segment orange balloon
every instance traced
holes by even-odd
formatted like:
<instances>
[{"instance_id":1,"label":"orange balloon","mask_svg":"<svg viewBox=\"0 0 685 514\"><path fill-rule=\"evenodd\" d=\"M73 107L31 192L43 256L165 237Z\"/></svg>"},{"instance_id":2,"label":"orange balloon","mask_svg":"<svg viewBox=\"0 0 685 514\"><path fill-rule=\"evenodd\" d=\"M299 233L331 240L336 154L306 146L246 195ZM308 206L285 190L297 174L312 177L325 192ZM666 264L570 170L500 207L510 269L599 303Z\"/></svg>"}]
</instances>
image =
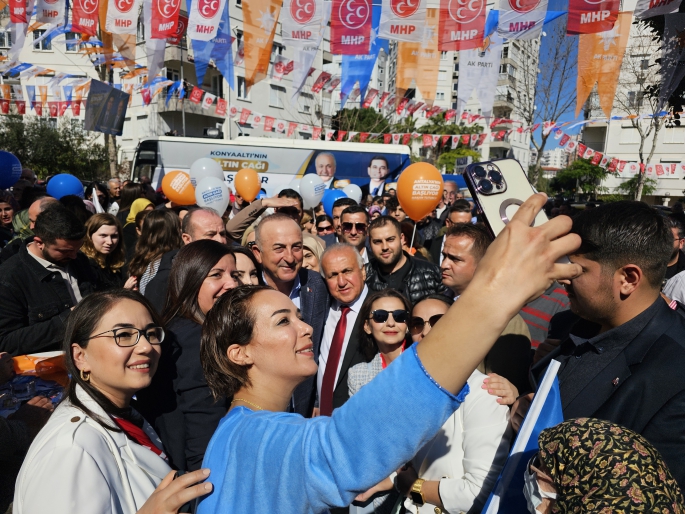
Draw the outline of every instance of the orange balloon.
<instances>
[{"instance_id":1,"label":"orange balloon","mask_svg":"<svg viewBox=\"0 0 685 514\"><path fill-rule=\"evenodd\" d=\"M399 203L408 217L417 222L432 212L439 203L443 193L443 179L437 168L430 164L421 162L412 164L402 172L397 183L397 195Z\"/></svg>"},{"instance_id":2,"label":"orange balloon","mask_svg":"<svg viewBox=\"0 0 685 514\"><path fill-rule=\"evenodd\" d=\"M183 171L176 170L165 174L162 180L162 191L170 201L180 205L192 205L196 203L195 194L195 189L192 184L189 175Z\"/></svg>"},{"instance_id":3,"label":"orange balloon","mask_svg":"<svg viewBox=\"0 0 685 514\"><path fill-rule=\"evenodd\" d=\"M259 195L261 187L261 182L258 174L255 170L247 168L242 168L235 176L235 190L242 198L249 202L251 202Z\"/></svg>"}]
</instances>

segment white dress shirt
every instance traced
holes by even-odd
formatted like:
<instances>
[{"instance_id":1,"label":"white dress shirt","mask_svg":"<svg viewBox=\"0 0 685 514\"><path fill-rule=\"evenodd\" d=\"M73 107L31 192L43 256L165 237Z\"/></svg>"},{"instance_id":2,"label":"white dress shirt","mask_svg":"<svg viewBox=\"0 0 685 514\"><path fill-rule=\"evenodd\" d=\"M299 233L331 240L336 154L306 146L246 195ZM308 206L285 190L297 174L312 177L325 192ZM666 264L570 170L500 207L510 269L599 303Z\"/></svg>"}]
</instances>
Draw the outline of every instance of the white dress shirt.
<instances>
[{"instance_id":1,"label":"white dress shirt","mask_svg":"<svg viewBox=\"0 0 685 514\"><path fill-rule=\"evenodd\" d=\"M299 276L299 272L296 277L290 292L289 297L293 302L297 309L301 309L300 295L301 289L301 284ZM266 276L263 272L263 279L268 286L269 282L267 280Z\"/></svg>"},{"instance_id":2,"label":"white dress shirt","mask_svg":"<svg viewBox=\"0 0 685 514\"><path fill-rule=\"evenodd\" d=\"M336 300L331 307L325 325L320 350L317 379L317 391L320 398L323 379L334 333L341 316L341 304ZM347 348L349 340L360 310L368 293L368 289L365 284L362 292L358 299L348 306L351 308L347 315L347 323L343 345L334 383L337 385L342 364Z\"/></svg>"}]
</instances>

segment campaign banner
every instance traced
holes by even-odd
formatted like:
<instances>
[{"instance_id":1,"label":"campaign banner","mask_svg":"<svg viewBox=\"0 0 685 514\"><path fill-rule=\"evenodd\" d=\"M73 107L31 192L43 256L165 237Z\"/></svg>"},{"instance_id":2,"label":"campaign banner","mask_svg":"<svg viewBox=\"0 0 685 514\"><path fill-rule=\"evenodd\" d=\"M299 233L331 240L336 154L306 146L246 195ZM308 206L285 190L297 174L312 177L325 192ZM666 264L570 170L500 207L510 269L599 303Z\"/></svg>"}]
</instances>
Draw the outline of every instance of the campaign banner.
<instances>
[{"instance_id":1,"label":"campaign banner","mask_svg":"<svg viewBox=\"0 0 685 514\"><path fill-rule=\"evenodd\" d=\"M204 91L200 88L196 86L194 86L189 96L189 101L196 104L200 104L201 102Z\"/></svg>"},{"instance_id":2,"label":"campaign banner","mask_svg":"<svg viewBox=\"0 0 685 514\"><path fill-rule=\"evenodd\" d=\"M81 100L74 100L71 105L72 113L75 116L80 116Z\"/></svg>"},{"instance_id":3,"label":"campaign banner","mask_svg":"<svg viewBox=\"0 0 685 514\"><path fill-rule=\"evenodd\" d=\"M26 102L22 100L16 100L15 102L17 110L17 114L21 115L25 115L26 113Z\"/></svg>"},{"instance_id":4,"label":"campaign banner","mask_svg":"<svg viewBox=\"0 0 685 514\"><path fill-rule=\"evenodd\" d=\"M287 133L287 137L292 137L292 136L295 132L298 126L298 124L293 122L289 122L288 124Z\"/></svg>"},{"instance_id":5,"label":"campaign banner","mask_svg":"<svg viewBox=\"0 0 685 514\"><path fill-rule=\"evenodd\" d=\"M215 110L215 114L219 116L225 117L227 112L227 101L224 99L218 96L217 101L217 105Z\"/></svg>"},{"instance_id":6,"label":"campaign banner","mask_svg":"<svg viewBox=\"0 0 685 514\"><path fill-rule=\"evenodd\" d=\"M317 93L321 92L330 79L332 75L328 72L322 71L315 81L311 88L311 92Z\"/></svg>"},{"instance_id":7,"label":"campaign banner","mask_svg":"<svg viewBox=\"0 0 685 514\"><path fill-rule=\"evenodd\" d=\"M344 137L347 133L347 131L341 131L339 130L337 134L337 140L338 142L342 142Z\"/></svg>"},{"instance_id":8,"label":"campaign banner","mask_svg":"<svg viewBox=\"0 0 685 514\"><path fill-rule=\"evenodd\" d=\"M244 41L241 39L238 43L235 54L234 59L234 65L242 65L244 62L245 55L244 50Z\"/></svg>"},{"instance_id":9,"label":"campaign banner","mask_svg":"<svg viewBox=\"0 0 685 514\"><path fill-rule=\"evenodd\" d=\"M281 81L284 75L285 69L288 62L288 58L284 56L280 55L275 55L274 60L271 71L271 80Z\"/></svg>"},{"instance_id":10,"label":"campaign banner","mask_svg":"<svg viewBox=\"0 0 685 514\"><path fill-rule=\"evenodd\" d=\"M271 132L273 131L273 127L276 120L275 118L269 116L265 116L264 119L264 125L263 130L266 132Z\"/></svg>"},{"instance_id":11,"label":"campaign banner","mask_svg":"<svg viewBox=\"0 0 685 514\"><path fill-rule=\"evenodd\" d=\"M440 0L438 50L443 51L455 51L476 48L482 44L486 17L486 0Z\"/></svg>"},{"instance_id":12,"label":"campaign banner","mask_svg":"<svg viewBox=\"0 0 685 514\"><path fill-rule=\"evenodd\" d=\"M36 0L36 22L58 25L62 25L65 21L65 16L66 0Z\"/></svg>"},{"instance_id":13,"label":"campaign banner","mask_svg":"<svg viewBox=\"0 0 685 514\"><path fill-rule=\"evenodd\" d=\"M321 135L322 129L321 127L313 127L312 134L312 139L315 140L319 140Z\"/></svg>"},{"instance_id":14,"label":"campaign banner","mask_svg":"<svg viewBox=\"0 0 685 514\"><path fill-rule=\"evenodd\" d=\"M9 114L10 108L10 100L6 99L0 99L0 112L3 114Z\"/></svg>"},{"instance_id":15,"label":"campaign banner","mask_svg":"<svg viewBox=\"0 0 685 514\"><path fill-rule=\"evenodd\" d=\"M143 0L152 4L150 9L151 17L150 26L151 38L156 39L166 39L171 45L179 45L187 27L188 21L188 16L180 16L180 0Z\"/></svg>"},{"instance_id":16,"label":"campaign banner","mask_svg":"<svg viewBox=\"0 0 685 514\"><path fill-rule=\"evenodd\" d=\"M382 3L382 9L378 36L384 38L407 42L422 42L424 35L424 29L426 20L427 0L387 0Z\"/></svg>"},{"instance_id":17,"label":"campaign banner","mask_svg":"<svg viewBox=\"0 0 685 514\"><path fill-rule=\"evenodd\" d=\"M497 29L497 33L500 37L508 39L516 39L527 40L539 38L544 23L548 4L548 0L501 0L500 4L499 21Z\"/></svg>"},{"instance_id":18,"label":"campaign banner","mask_svg":"<svg viewBox=\"0 0 685 514\"><path fill-rule=\"evenodd\" d=\"M240 112L239 123L242 125L246 124L251 114L251 113L250 109L242 108Z\"/></svg>"},{"instance_id":19,"label":"campaign banner","mask_svg":"<svg viewBox=\"0 0 685 514\"><path fill-rule=\"evenodd\" d=\"M379 91L373 88L368 91L362 104L363 109L364 108L370 108L373 102L378 95Z\"/></svg>"},{"instance_id":20,"label":"campaign banner","mask_svg":"<svg viewBox=\"0 0 685 514\"><path fill-rule=\"evenodd\" d=\"M9 0L8 2L10 14L10 23L27 23L26 8L26 0Z\"/></svg>"},{"instance_id":21,"label":"campaign banner","mask_svg":"<svg viewBox=\"0 0 685 514\"><path fill-rule=\"evenodd\" d=\"M244 51L245 59L245 83L248 88L267 77L275 32L281 9L281 0L251 0L243 4Z\"/></svg>"},{"instance_id":22,"label":"campaign banner","mask_svg":"<svg viewBox=\"0 0 685 514\"><path fill-rule=\"evenodd\" d=\"M102 82L92 79L90 89L87 99L84 125L86 130L92 131L96 131L111 135L120 136L122 133L125 116L129 101L129 94Z\"/></svg>"},{"instance_id":23,"label":"campaign banner","mask_svg":"<svg viewBox=\"0 0 685 514\"><path fill-rule=\"evenodd\" d=\"M396 85L398 94L402 95L415 84L427 104L432 104L436 95L441 53L438 48L437 42L439 9L432 8L425 11L424 22L423 40L419 43L399 42L398 49Z\"/></svg>"},{"instance_id":24,"label":"campaign banner","mask_svg":"<svg viewBox=\"0 0 685 514\"><path fill-rule=\"evenodd\" d=\"M466 50L461 50L459 54L460 70L457 97L457 112L462 113L474 90L481 104L481 112L484 117L491 117L499 74L499 66L503 41L497 35L493 34L485 38L482 47Z\"/></svg>"},{"instance_id":25,"label":"campaign banner","mask_svg":"<svg viewBox=\"0 0 685 514\"><path fill-rule=\"evenodd\" d=\"M139 9L141 0L108 0L105 30L113 34L136 34Z\"/></svg>"},{"instance_id":26,"label":"campaign banner","mask_svg":"<svg viewBox=\"0 0 685 514\"><path fill-rule=\"evenodd\" d=\"M327 93L331 93L340 85L341 81L341 77L336 75L331 78L324 88L324 89Z\"/></svg>"},{"instance_id":27,"label":"campaign banner","mask_svg":"<svg viewBox=\"0 0 685 514\"><path fill-rule=\"evenodd\" d=\"M285 133L286 127L286 121L281 119L277 119L274 127L275 127L276 132L283 133Z\"/></svg>"},{"instance_id":28,"label":"campaign banner","mask_svg":"<svg viewBox=\"0 0 685 514\"><path fill-rule=\"evenodd\" d=\"M372 0L333 0L332 4L331 19L330 42L331 53L339 55L363 55L368 53L372 40L371 36L372 26Z\"/></svg>"},{"instance_id":29,"label":"campaign banner","mask_svg":"<svg viewBox=\"0 0 685 514\"><path fill-rule=\"evenodd\" d=\"M661 86L659 94L659 109L664 107L673 93L679 85L685 76L685 66L682 65L685 60L685 47L683 43L682 35L685 30L685 14L681 13L677 13L664 16L665 22L661 60Z\"/></svg>"},{"instance_id":30,"label":"campaign banner","mask_svg":"<svg viewBox=\"0 0 685 514\"><path fill-rule=\"evenodd\" d=\"M99 10L99 0L73 0L72 5L72 32L80 33L96 37L97 33Z\"/></svg>"},{"instance_id":31,"label":"campaign banner","mask_svg":"<svg viewBox=\"0 0 685 514\"><path fill-rule=\"evenodd\" d=\"M187 34L190 39L201 41L209 41L214 38L217 34L219 26L224 10L226 0L193 0L190 4L189 10Z\"/></svg>"},{"instance_id":32,"label":"campaign banner","mask_svg":"<svg viewBox=\"0 0 685 514\"><path fill-rule=\"evenodd\" d=\"M567 26L567 34L593 34L612 30L619 14L620 0L569 0L569 8Z\"/></svg>"},{"instance_id":33,"label":"campaign banner","mask_svg":"<svg viewBox=\"0 0 685 514\"><path fill-rule=\"evenodd\" d=\"M214 63L222 75L228 83L230 88L234 90L234 81L232 47L233 37L231 33L229 10L229 2L225 2L222 14L217 31L216 37L208 41L192 40L192 44L194 51L195 67L198 83L202 83L210 61L214 61Z\"/></svg>"},{"instance_id":34,"label":"campaign banner","mask_svg":"<svg viewBox=\"0 0 685 514\"><path fill-rule=\"evenodd\" d=\"M325 141L331 141L335 133L335 130L333 130L328 129L325 133Z\"/></svg>"},{"instance_id":35,"label":"campaign banner","mask_svg":"<svg viewBox=\"0 0 685 514\"><path fill-rule=\"evenodd\" d=\"M645 19L660 15L663 15L676 12L678 11L682 0L638 0L633 12L636 19Z\"/></svg>"},{"instance_id":36,"label":"campaign banner","mask_svg":"<svg viewBox=\"0 0 685 514\"><path fill-rule=\"evenodd\" d=\"M400 143L401 141L401 134L392 134L392 144L396 145Z\"/></svg>"},{"instance_id":37,"label":"campaign banner","mask_svg":"<svg viewBox=\"0 0 685 514\"><path fill-rule=\"evenodd\" d=\"M206 92L202 102L202 108L204 109L208 109L213 105L215 98L216 100L216 95L211 94Z\"/></svg>"}]
</instances>

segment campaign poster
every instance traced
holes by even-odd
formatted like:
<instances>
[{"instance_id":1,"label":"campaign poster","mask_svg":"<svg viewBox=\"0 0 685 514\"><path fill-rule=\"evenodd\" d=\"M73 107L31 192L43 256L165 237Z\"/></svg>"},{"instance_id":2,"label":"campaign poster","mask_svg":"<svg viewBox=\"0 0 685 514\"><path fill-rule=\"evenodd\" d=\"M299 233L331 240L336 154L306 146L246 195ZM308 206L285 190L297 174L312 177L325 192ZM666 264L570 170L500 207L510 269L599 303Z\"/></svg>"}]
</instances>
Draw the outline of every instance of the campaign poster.
<instances>
[{"instance_id":1,"label":"campaign poster","mask_svg":"<svg viewBox=\"0 0 685 514\"><path fill-rule=\"evenodd\" d=\"M91 131L95 131L117 136L121 136L130 95L105 83L94 80L92 80L89 93L86 104L85 121L85 129Z\"/></svg>"}]
</instances>

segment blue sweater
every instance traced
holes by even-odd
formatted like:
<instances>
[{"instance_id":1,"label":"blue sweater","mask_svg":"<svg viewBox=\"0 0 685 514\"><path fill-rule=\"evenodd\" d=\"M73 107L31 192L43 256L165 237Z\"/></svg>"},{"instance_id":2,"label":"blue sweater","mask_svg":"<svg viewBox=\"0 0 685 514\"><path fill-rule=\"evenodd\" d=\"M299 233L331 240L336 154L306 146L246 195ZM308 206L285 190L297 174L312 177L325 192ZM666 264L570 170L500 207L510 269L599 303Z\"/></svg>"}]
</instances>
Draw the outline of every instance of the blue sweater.
<instances>
[{"instance_id":1,"label":"blue sweater","mask_svg":"<svg viewBox=\"0 0 685 514\"><path fill-rule=\"evenodd\" d=\"M414 346L330 416L306 419L297 414L250 410L244 407L234 408L223 418L211 440L202 466L211 470L209 479L214 485L214 491L199 504L198 514L235 514L249 512L277 512L281 514L323 513L331 507L348 506L357 495L375 485L414 457L415 453L433 437L469 393L466 384L457 397L442 389L423 368Z\"/></svg>"}]
</instances>

